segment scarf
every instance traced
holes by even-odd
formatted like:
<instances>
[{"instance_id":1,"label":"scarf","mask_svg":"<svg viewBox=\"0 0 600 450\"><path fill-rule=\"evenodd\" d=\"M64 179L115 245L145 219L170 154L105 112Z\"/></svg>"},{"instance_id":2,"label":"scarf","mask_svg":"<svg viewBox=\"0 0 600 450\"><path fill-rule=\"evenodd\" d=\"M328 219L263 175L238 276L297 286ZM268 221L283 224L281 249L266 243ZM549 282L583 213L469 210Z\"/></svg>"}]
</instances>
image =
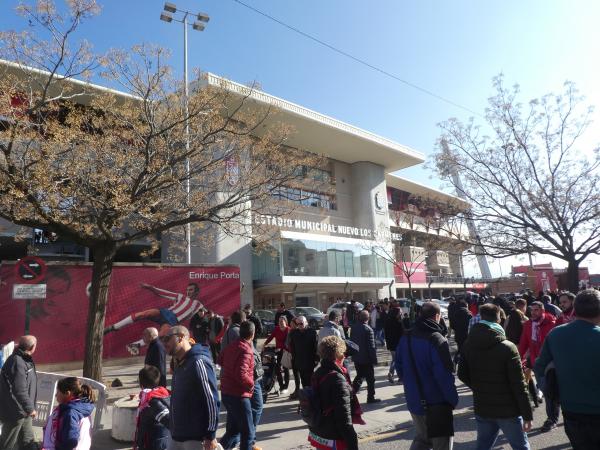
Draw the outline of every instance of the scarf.
<instances>
[{"instance_id":1,"label":"scarf","mask_svg":"<svg viewBox=\"0 0 600 450\"><path fill-rule=\"evenodd\" d=\"M505 335L505 331L500 324L496 323L497 322L492 322L484 320L480 320L479 324L480 323L481 323L502 334L503 335Z\"/></svg>"},{"instance_id":2,"label":"scarf","mask_svg":"<svg viewBox=\"0 0 600 450\"><path fill-rule=\"evenodd\" d=\"M532 319L532 331L531 340L536 343L539 339L540 330L540 326L542 321L542 319L536 321Z\"/></svg>"}]
</instances>

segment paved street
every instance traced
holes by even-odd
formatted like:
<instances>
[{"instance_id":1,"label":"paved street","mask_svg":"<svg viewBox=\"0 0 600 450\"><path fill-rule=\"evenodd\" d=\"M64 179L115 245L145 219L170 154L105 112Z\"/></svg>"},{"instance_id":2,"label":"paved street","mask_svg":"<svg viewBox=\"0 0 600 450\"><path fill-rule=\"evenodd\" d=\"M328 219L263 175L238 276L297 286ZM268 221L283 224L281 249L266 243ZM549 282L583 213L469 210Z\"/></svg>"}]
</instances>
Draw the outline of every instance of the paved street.
<instances>
[{"instance_id":1,"label":"paved street","mask_svg":"<svg viewBox=\"0 0 600 450\"><path fill-rule=\"evenodd\" d=\"M407 410L402 385L390 385L387 379L387 369L384 365L390 354L378 347L378 356L381 366L376 368L376 382L377 395L383 402L373 406L366 404L366 384L358 395L363 407L366 425L356 427L360 440L360 449L373 450L409 449L413 435L410 416ZM265 407L257 435L259 443L265 450L294 449L306 449L311 447L306 444L307 432L306 424L297 416L297 403L290 401L285 397L278 397L271 395ZM102 417L103 428L95 433L92 448L96 450L124 450L132 448L129 444L116 442L111 437L113 401L139 391L137 384L137 373L143 364L143 357L122 360L119 365L105 367L104 383L108 386L117 376L123 383L123 387L109 389L109 404ZM460 400L455 416L455 449L473 449L476 435L474 419L472 411L472 393L466 386L458 384ZM545 419L544 405L534 411L534 429L529 435L532 449L570 449L561 421L559 427L551 432L542 434L537 431ZM223 411L220 416L220 429L217 435L222 436L227 415ZM510 449L501 435L497 443L496 449ZM59 370L60 372L81 375L80 371ZM263 340L258 342L261 349ZM451 347L454 340L450 339Z\"/></svg>"},{"instance_id":2,"label":"paved street","mask_svg":"<svg viewBox=\"0 0 600 450\"><path fill-rule=\"evenodd\" d=\"M410 420L410 416L406 409L402 385L390 385L386 377L387 369L379 366L376 370L377 380L377 395L383 401L375 406L365 405L366 395L365 389L359 394L359 398L364 406L366 425L357 427L360 439L360 449L369 450L408 449L413 435ZM307 430L304 422L298 419L296 411L297 404L284 398L272 396L266 405L258 433L259 444L266 450L311 448L306 445ZM135 358L119 366L106 368L106 382L117 376L124 382L124 387L109 389L110 404L103 416L103 429L98 431L94 437L93 450L123 450L131 448L129 444L116 442L110 436L112 405L116 399L138 391L135 379L138 370L142 363L141 358ZM459 385L460 402L456 414L455 426L457 433L455 439L455 449L474 449L475 425L471 409L472 397L469 388ZM545 417L543 407L536 410L534 431L530 435L532 449L566 449L570 447L561 425L555 430L549 433L541 434L535 430L541 425ZM217 436L222 435L226 416L222 413L220 419L221 426ZM497 449L510 448L501 437L498 442Z\"/></svg>"}]
</instances>

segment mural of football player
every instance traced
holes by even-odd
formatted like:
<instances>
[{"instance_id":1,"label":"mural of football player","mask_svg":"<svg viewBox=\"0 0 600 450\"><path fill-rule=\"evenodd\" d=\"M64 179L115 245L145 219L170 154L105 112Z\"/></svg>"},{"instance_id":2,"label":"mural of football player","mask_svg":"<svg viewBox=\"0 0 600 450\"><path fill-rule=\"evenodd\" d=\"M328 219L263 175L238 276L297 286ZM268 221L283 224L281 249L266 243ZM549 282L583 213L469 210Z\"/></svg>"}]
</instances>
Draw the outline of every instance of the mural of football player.
<instances>
[{"instance_id":1,"label":"mural of football player","mask_svg":"<svg viewBox=\"0 0 600 450\"><path fill-rule=\"evenodd\" d=\"M142 282L141 287L149 290L157 296L169 300L173 304L166 308L154 308L134 313L109 326L104 329L104 335L116 331L136 322L145 320L154 322L159 325L159 337L164 336L172 326L178 325L198 312L204 306L198 299L200 289L197 283L192 282L187 285L186 294L177 293L156 287ZM130 354L135 355L139 354L139 350L145 343L142 339L126 345L126 347Z\"/></svg>"}]
</instances>

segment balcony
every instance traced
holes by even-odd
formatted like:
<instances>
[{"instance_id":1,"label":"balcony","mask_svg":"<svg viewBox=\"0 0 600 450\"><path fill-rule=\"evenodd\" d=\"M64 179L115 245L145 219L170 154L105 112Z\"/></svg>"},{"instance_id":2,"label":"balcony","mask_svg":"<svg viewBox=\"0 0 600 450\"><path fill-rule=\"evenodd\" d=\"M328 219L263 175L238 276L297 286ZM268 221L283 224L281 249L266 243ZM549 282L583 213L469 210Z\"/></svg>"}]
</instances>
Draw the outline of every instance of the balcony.
<instances>
[{"instance_id":1,"label":"balcony","mask_svg":"<svg viewBox=\"0 0 600 450\"><path fill-rule=\"evenodd\" d=\"M436 275L426 275L426 282L429 284L436 284L434 283L443 284L462 284L460 285L468 284L473 282L473 278L467 278L458 276L444 275L440 276Z\"/></svg>"},{"instance_id":2,"label":"balcony","mask_svg":"<svg viewBox=\"0 0 600 450\"><path fill-rule=\"evenodd\" d=\"M410 246L397 246L396 249L396 259L400 261L414 262L417 263L425 263L426 250L422 247Z\"/></svg>"},{"instance_id":3,"label":"balcony","mask_svg":"<svg viewBox=\"0 0 600 450\"><path fill-rule=\"evenodd\" d=\"M448 252L437 250L433 250L428 252L427 261L427 265L429 270L442 270L450 268L450 260Z\"/></svg>"}]
</instances>

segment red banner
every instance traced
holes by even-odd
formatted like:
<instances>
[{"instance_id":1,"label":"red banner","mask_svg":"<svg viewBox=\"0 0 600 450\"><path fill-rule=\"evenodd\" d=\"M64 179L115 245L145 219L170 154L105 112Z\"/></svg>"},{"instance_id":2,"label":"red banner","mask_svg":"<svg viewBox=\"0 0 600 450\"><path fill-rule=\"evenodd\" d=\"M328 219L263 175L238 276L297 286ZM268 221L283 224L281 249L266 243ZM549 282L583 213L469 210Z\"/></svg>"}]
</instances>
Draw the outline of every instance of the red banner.
<instances>
[{"instance_id":1,"label":"red banner","mask_svg":"<svg viewBox=\"0 0 600 450\"><path fill-rule=\"evenodd\" d=\"M426 267L425 263L399 262L394 265L394 269L395 279L397 283L408 283L408 279L410 276L410 283L426 283Z\"/></svg>"},{"instance_id":2,"label":"red banner","mask_svg":"<svg viewBox=\"0 0 600 450\"><path fill-rule=\"evenodd\" d=\"M121 324L117 329L107 334L104 339L104 358L112 358L129 356L126 345L139 340L144 328L152 326L165 329L179 323L187 326L190 318L201 305L225 317L240 307L240 274L238 266L182 266L148 265L138 266L117 264L114 269L110 285L105 326ZM38 363L50 363L82 360L84 352L89 292L91 281L91 264L48 264L44 279L24 287L13 262L0 266L0 344L15 340L24 333L28 308L29 332L38 338L38 347L35 358ZM23 293L28 292L41 292L45 298L23 300ZM36 285L46 288L36 291Z\"/></svg>"}]
</instances>

